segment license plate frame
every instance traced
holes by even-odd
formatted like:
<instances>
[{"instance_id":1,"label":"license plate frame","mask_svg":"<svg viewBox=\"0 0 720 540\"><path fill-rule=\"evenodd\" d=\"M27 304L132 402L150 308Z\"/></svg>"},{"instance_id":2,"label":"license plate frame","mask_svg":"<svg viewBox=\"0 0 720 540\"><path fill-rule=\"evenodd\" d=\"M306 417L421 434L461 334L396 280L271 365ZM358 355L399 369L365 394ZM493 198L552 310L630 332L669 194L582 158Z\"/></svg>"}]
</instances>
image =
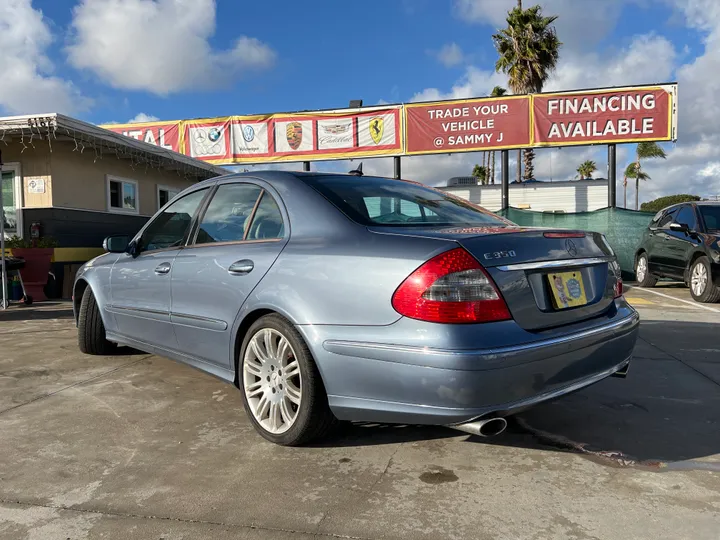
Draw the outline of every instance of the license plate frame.
<instances>
[{"instance_id":1,"label":"license plate frame","mask_svg":"<svg viewBox=\"0 0 720 540\"><path fill-rule=\"evenodd\" d=\"M579 269L574 271L553 272L546 275L551 292L554 308L557 310L564 310L587 305L588 301L583 275Z\"/></svg>"}]
</instances>

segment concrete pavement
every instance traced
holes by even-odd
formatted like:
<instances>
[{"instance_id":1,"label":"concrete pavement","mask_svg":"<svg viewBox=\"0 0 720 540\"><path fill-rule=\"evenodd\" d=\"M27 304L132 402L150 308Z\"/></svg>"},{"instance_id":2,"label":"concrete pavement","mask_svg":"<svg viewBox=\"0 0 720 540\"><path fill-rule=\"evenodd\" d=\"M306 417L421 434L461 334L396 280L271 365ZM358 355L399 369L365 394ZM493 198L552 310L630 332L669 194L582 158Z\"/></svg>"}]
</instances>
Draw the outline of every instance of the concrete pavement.
<instances>
[{"instance_id":1,"label":"concrete pavement","mask_svg":"<svg viewBox=\"0 0 720 540\"><path fill-rule=\"evenodd\" d=\"M170 360L122 349L115 356L87 357L78 352L74 326L66 306L17 308L0 315L0 538L5 540L246 538L262 540L344 537L368 539L592 539L717 539L720 526L720 348L717 344L720 314L679 302L684 291L659 288L669 299L635 288L627 292L643 316L640 340L628 379L608 379L584 391L522 414L501 437L484 440L443 428L346 424L322 444L307 448L282 448L266 442L252 431L236 388Z\"/></svg>"}]
</instances>

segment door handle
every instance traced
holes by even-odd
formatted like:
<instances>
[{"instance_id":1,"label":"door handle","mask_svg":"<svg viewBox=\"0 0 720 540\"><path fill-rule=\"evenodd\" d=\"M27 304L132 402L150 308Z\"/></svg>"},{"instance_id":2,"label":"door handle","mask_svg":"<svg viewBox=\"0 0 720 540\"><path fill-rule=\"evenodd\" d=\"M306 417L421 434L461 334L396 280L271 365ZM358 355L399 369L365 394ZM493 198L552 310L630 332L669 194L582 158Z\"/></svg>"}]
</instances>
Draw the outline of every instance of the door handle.
<instances>
[{"instance_id":1,"label":"door handle","mask_svg":"<svg viewBox=\"0 0 720 540\"><path fill-rule=\"evenodd\" d=\"M164 262L157 266L154 270L156 274L160 275L167 274L170 272L171 268L171 264L167 262Z\"/></svg>"},{"instance_id":2,"label":"door handle","mask_svg":"<svg viewBox=\"0 0 720 540\"><path fill-rule=\"evenodd\" d=\"M245 259L246 260L240 260L233 263L228 267L228 272L232 274L242 275L250 273L253 269L254 265L253 261Z\"/></svg>"}]
</instances>

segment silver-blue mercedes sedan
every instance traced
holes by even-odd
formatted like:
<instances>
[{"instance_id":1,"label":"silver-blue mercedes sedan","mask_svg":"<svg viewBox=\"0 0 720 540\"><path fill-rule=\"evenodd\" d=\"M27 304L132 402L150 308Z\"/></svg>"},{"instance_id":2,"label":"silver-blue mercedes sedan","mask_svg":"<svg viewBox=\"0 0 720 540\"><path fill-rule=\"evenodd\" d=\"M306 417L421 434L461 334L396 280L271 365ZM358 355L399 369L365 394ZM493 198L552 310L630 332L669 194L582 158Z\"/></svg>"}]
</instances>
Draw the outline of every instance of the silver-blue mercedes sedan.
<instances>
[{"instance_id":1,"label":"silver-blue mercedes sedan","mask_svg":"<svg viewBox=\"0 0 720 540\"><path fill-rule=\"evenodd\" d=\"M519 227L467 201L417 183L370 176L289 172L262 172L226 176L205 181L185 190L162 208L133 239L114 235L103 242L107 253L85 264L76 275L73 297L81 351L102 356L118 343L183 362L233 383L240 389L246 412L260 435L277 444L298 445L323 436L336 420L446 425L482 436L502 432L508 415L627 371L638 333L639 317L623 298L620 268L602 233Z\"/></svg>"}]
</instances>

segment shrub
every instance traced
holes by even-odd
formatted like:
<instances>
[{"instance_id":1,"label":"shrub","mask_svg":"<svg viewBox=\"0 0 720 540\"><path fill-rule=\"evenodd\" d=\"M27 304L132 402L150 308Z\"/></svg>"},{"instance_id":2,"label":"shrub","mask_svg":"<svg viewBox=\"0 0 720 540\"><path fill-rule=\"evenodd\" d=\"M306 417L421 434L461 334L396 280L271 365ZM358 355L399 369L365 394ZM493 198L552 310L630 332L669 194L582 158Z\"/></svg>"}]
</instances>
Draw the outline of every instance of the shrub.
<instances>
[{"instance_id":1,"label":"shrub","mask_svg":"<svg viewBox=\"0 0 720 540\"><path fill-rule=\"evenodd\" d=\"M657 212L669 206L680 203L685 202L700 201L701 197L695 195L685 194L678 194L663 197L650 201L641 204L640 210L650 212Z\"/></svg>"}]
</instances>

